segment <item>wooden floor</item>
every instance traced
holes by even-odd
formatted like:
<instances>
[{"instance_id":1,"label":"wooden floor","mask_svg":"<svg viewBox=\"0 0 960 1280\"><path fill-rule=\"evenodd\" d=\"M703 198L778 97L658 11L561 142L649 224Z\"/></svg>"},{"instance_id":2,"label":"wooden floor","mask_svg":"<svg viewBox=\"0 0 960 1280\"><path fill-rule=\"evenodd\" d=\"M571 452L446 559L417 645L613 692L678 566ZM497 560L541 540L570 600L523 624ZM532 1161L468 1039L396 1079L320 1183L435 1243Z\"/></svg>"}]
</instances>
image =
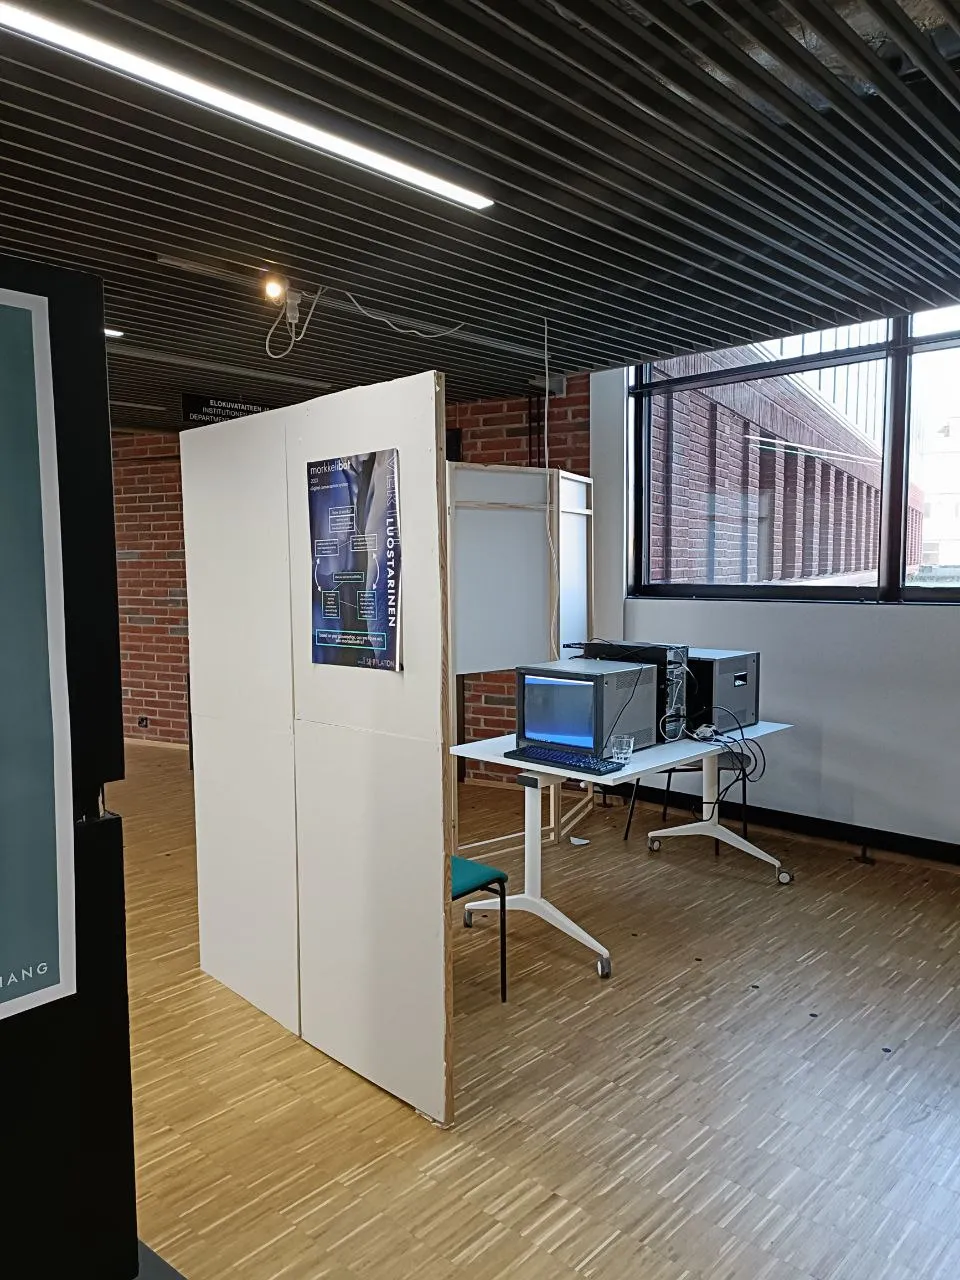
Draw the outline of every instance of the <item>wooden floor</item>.
<instances>
[{"instance_id":1,"label":"wooden floor","mask_svg":"<svg viewBox=\"0 0 960 1280\"><path fill-rule=\"evenodd\" d=\"M628 846L620 838L623 810L598 810L580 830L592 843L551 852L544 861L547 894L612 949L615 978L601 984L587 952L533 919L512 917L510 1004L498 1002L495 920L455 932L457 1125L445 1133L296 1039L198 970L191 778L178 751L139 746L128 753L128 781L109 790L109 804L125 816L133 1041L141 1237L190 1280L476 1280L592 1277L625 1280L958 1280L960 1267L960 877L916 864L855 865L848 846L821 846L771 833L763 839L797 873L794 885L778 889L769 870L731 851L716 861L706 842L679 842L655 857L645 852L643 811ZM520 819L520 796L467 787L463 804L467 834L508 829ZM518 881L519 862L503 862Z\"/></svg>"}]
</instances>

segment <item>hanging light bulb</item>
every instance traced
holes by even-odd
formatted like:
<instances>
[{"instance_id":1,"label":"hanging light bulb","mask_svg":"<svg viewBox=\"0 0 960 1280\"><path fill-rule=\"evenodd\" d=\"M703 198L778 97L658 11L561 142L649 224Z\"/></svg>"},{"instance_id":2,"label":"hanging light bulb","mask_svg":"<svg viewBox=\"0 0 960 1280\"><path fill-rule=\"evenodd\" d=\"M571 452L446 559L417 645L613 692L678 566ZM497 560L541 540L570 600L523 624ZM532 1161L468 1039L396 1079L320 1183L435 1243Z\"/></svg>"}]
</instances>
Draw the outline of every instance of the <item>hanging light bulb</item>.
<instances>
[{"instance_id":1,"label":"hanging light bulb","mask_svg":"<svg viewBox=\"0 0 960 1280\"><path fill-rule=\"evenodd\" d=\"M268 275L264 281L264 294L267 300L278 304L282 302L286 295L288 287L288 282L284 277L277 275Z\"/></svg>"}]
</instances>

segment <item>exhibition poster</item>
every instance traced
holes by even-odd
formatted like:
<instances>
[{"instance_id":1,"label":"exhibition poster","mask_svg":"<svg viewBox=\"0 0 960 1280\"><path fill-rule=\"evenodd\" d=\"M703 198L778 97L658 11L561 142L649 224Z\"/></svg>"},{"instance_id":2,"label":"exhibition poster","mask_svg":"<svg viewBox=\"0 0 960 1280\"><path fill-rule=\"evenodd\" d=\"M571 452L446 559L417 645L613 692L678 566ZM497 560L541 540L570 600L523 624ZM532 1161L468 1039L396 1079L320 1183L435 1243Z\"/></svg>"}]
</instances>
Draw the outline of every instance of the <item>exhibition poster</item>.
<instances>
[{"instance_id":1,"label":"exhibition poster","mask_svg":"<svg viewBox=\"0 0 960 1280\"><path fill-rule=\"evenodd\" d=\"M400 633L401 555L398 491L398 450L390 449L307 463L312 565L312 662L397 671L401 664Z\"/></svg>"},{"instance_id":2,"label":"exhibition poster","mask_svg":"<svg viewBox=\"0 0 960 1280\"><path fill-rule=\"evenodd\" d=\"M75 992L75 960L72 793L56 452L46 299L0 289L0 617L4 618L0 633L0 1020Z\"/></svg>"}]
</instances>

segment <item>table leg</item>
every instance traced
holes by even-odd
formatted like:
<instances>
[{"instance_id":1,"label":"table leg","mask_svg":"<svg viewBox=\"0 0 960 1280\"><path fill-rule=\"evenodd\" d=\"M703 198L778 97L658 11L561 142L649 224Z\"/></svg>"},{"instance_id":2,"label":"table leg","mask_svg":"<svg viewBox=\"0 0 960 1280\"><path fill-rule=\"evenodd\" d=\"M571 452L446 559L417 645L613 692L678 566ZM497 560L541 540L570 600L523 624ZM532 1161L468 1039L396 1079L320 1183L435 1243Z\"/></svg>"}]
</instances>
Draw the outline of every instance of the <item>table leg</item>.
<instances>
[{"instance_id":1,"label":"table leg","mask_svg":"<svg viewBox=\"0 0 960 1280\"><path fill-rule=\"evenodd\" d=\"M675 837L699 835L706 836L737 849L775 868L778 883L785 884L793 881L793 875L782 867L781 861L738 834L722 826L719 820L719 758L717 753L704 757L702 772L702 820L652 831L648 835L648 847L655 852L660 848L662 840Z\"/></svg>"},{"instance_id":2,"label":"table leg","mask_svg":"<svg viewBox=\"0 0 960 1280\"><path fill-rule=\"evenodd\" d=\"M538 779L531 777L524 782L524 894L537 899L541 896L542 837L541 828L541 793Z\"/></svg>"},{"instance_id":3,"label":"table leg","mask_svg":"<svg viewBox=\"0 0 960 1280\"><path fill-rule=\"evenodd\" d=\"M597 965L600 976L605 979L611 975L610 953L605 947L566 916L542 896L541 856L542 852L541 831L541 787L551 785L553 778L524 774L519 777L524 788L524 892L506 896L507 911L521 911L536 916L596 953L600 958ZM469 902L465 909L466 921L477 910L491 911L499 909L499 901L494 898Z\"/></svg>"}]
</instances>

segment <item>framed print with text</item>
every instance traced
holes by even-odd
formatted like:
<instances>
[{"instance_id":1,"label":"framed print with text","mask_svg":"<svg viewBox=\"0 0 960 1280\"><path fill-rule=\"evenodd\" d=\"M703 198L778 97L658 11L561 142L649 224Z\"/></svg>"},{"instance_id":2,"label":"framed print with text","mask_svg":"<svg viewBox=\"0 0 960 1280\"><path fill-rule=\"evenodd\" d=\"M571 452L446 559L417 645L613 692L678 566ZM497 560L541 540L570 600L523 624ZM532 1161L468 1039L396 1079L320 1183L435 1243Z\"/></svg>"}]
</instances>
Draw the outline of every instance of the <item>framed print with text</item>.
<instances>
[{"instance_id":1,"label":"framed print with text","mask_svg":"<svg viewBox=\"0 0 960 1280\"><path fill-rule=\"evenodd\" d=\"M73 811L57 461L47 299L0 288L0 872L0 1020L76 992L75 954Z\"/></svg>"},{"instance_id":2,"label":"framed print with text","mask_svg":"<svg viewBox=\"0 0 960 1280\"><path fill-rule=\"evenodd\" d=\"M400 626L401 580L401 549L398 486L398 450L392 449L310 462L307 467L312 569L312 662L395 671L401 667Z\"/></svg>"}]
</instances>

